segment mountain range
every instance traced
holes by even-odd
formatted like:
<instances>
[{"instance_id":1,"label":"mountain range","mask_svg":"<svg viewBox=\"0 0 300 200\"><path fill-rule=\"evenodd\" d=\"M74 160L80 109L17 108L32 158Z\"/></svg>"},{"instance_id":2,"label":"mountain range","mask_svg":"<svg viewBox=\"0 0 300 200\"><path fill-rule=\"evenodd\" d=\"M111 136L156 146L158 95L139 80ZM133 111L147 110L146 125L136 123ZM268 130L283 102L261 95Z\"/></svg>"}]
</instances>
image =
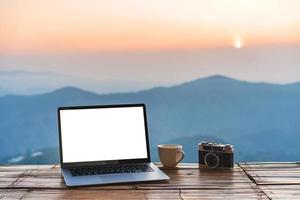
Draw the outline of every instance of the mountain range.
<instances>
[{"instance_id":1,"label":"mountain range","mask_svg":"<svg viewBox=\"0 0 300 200\"><path fill-rule=\"evenodd\" d=\"M48 93L55 90L72 85L73 87L77 87L93 91L97 93L106 94L106 93L121 92L135 91L140 90L151 85L151 84L146 81L142 83L138 81L132 80L93 80L89 78L82 76L68 75L51 71L25 71L21 70L1 71L0 69L0 97L11 94L18 95L35 95L44 93Z\"/></svg>"},{"instance_id":2,"label":"mountain range","mask_svg":"<svg viewBox=\"0 0 300 200\"><path fill-rule=\"evenodd\" d=\"M147 107L152 159L157 161L156 145L160 143L174 143L183 144L186 155L185 162L197 162L197 143L203 140L215 141L234 144L235 150L235 161L288 161L300 159L300 150L299 146L300 136L300 83L282 85L263 83L246 82L223 76L217 75L191 81L170 87L158 87L147 90L135 92L107 94L98 94L73 87L66 87L44 94L28 96L10 95L0 97L0 162L5 163L10 161L19 162L40 163L39 157L45 162L58 161L57 148L58 144L57 121L56 110L58 106L129 103L145 103ZM50 160L42 156L44 155L50 156L54 158ZM29 159L27 155L34 155L35 159Z\"/></svg>"}]
</instances>

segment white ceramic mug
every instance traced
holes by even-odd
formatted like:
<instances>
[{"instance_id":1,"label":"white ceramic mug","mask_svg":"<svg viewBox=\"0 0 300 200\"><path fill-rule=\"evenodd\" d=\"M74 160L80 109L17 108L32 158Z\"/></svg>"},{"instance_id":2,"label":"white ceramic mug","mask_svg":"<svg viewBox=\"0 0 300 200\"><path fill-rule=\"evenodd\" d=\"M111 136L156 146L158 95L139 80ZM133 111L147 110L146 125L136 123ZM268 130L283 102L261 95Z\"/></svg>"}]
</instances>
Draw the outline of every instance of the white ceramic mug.
<instances>
[{"instance_id":1,"label":"white ceramic mug","mask_svg":"<svg viewBox=\"0 0 300 200\"><path fill-rule=\"evenodd\" d=\"M159 145L158 146L158 150L159 158L164 167L171 168L177 167L176 166L177 164L184 159L184 153L182 145L174 144L161 144Z\"/></svg>"}]
</instances>

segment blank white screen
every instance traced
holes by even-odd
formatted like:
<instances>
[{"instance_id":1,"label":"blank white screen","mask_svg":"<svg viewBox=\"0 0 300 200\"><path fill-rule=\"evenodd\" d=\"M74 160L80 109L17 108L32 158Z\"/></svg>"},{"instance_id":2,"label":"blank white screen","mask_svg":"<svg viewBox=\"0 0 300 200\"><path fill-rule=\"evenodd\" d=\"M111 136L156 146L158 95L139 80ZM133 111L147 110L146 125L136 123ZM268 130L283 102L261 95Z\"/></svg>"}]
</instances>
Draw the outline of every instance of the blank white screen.
<instances>
[{"instance_id":1,"label":"blank white screen","mask_svg":"<svg viewBox=\"0 0 300 200\"><path fill-rule=\"evenodd\" d=\"M63 157L63 163L79 162L100 161L147 158L147 150L145 128L144 121L143 106L137 107L102 108L86 109L60 110L62 147Z\"/></svg>"}]
</instances>

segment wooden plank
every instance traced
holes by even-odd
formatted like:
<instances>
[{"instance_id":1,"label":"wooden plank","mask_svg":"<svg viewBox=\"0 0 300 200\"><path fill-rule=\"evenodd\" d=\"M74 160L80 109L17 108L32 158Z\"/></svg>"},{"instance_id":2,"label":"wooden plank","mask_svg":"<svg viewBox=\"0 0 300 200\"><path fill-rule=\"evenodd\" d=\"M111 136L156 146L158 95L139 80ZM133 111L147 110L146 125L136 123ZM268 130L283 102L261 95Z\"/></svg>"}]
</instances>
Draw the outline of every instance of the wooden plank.
<instances>
[{"instance_id":1,"label":"wooden plank","mask_svg":"<svg viewBox=\"0 0 300 200\"><path fill-rule=\"evenodd\" d=\"M5 190L7 191L0 190L1 195L2 199L25 199L23 200L30 199L36 200L59 199L69 200L78 199L101 199L106 200L104 199L120 200L124 199L125 200L130 199L134 200L139 199L164 199L177 200L181 199L179 190L172 190L168 191L162 190L95 190L79 189L59 190L55 189L49 190L50 189L28 190L18 190L12 189L14 190Z\"/></svg>"},{"instance_id":2,"label":"wooden plank","mask_svg":"<svg viewBox=\"0 0 300 200\"><path fill-rule=\"evenodd\" d=\"M2 200L6 199L4 200L11 199L21 199L26 195L28 194L28 190L21 190L17 189L19 190L4 189L0 189L0 199Z\"/></svg>"},{"instance_id":3,"label":"wooden plank","mask_svg":"<svg viewBox=\"0 0 300 200\"><path fill-rule=\"evenodd\" d=\"M56 165L4 165L0 166L0 188L6 188L14 186L14 184L18 182L21 177L32 170L49 170L46 172L50 172L55 166Z\"/></svg>"},{"instance_id":4,"label":"wooden plank","mask_svg":"<svg viewBox=\"0 0 300 200\"><path fill-rule=\"evenodd\" d=\"M0 172L7 171L14 171L14 172L30 170L37 169L51 169L57 167L57 165L1 165L0 168Z\"/></svg>"},{"instance_id":5,"label":"wooden plank","mask_svg":"<svg viewBox=\"0 0 300 200\"><path fill-rule=\"evenodd\" d=\"M123 184L119 184L115 186L96 186L90 188L97 189L125 189L123 188L130 189L134 188L137 189L155 189L159 188L170 189L192 189L207 188L205 189L214 188L247 188L255 186L248 178L240 168L236 167L232 172L224 171L200 171L196 168L192 168L176 170L163 170L172 178L168 181L164 181L148 183ZM16 188L48 188L57 189L66 188L61 177L61 173L59 168L41 168L31 170L27 173L20 177L18 181L14 183L11 187Z\"/></svg>"},{"instance_id":6,"label":"wooden plank","mask_svg":"<svg viewBox=\"0 0 300 200\"><path fill-rule=\"evenodd\" d=\"M266 195L253 189L249 189L217 190L100 190L78 189L61 190L55 189L45 189L23 190L9 189L11 190L0 190L1 195L2 199L46 199L67 199L110 199L115 200L128 199L151 199L149 200L162 199L178 200L181 199L234 199L268 199Z\"/></svg>"},{"instance_id":7,"label":"wooden plank","mask_svg":"<svg viewBox=\"0 0 300 200\"><path fill-rule=\"evenodd\" d=\"M0 188L6 188L10 187L14 183L25 173L29 170L23 169L20 170L18 167L18 169L14 168L12 169L5 167L6 168L0 167Z\"/></svg>"},{"instance_id":8,"label":"wooden plank","mask_svg":"<svg viewBox=\"0 0 300 200\"><path fill-rule=\"evenodd\" d=\"M237 166L232 171L223 171L199 170L197 164L190 164L188 165L181 165L176 169L162 169L172 178L168 181L142 183L122 184L103 186L84 187L74 188L68 188L64 185L59 166L55 165L41 166L8 166L0 167L0 199L119 199L209 199L268 199L264 192L252 182L241 168ZM5 183L2 187L1 182Z\"/></svg>"},{"instance_id":9,"label":"wooden plank","mask_svg":"<svg viewBox=\"0 0 300 200\"><path fill-rule=\"evenodd\" d=\"M267 195L272 199L300 199L300 185L263 185L258 187L262 188L260 189Z\"/></svg>"},{"instance_id":10,"label":"wooden plank","mask_svg":"<svg viewBox=\"0 0 300 200\"><path fill-rule=\"evenodd\" d=\"M225 190L183 190L181 191L181 195L182 199L229 199L233 200L238 199L244 199L242 200L249 199L269 199L264 193L259 190L253 189L227 189Z\"/></svg>"},{"instance_id":11,"label":"wooden plank","mask_svg":"<svg viewBox=\"0 0 300 200\"><path fill-rule=\"evenodd\" d=\"M251 179L258 185L274 185L295 184L300 184L300 164L294 163L242 163L244 164L239 164L240 166Z\"/></svg>"}]
</instances>

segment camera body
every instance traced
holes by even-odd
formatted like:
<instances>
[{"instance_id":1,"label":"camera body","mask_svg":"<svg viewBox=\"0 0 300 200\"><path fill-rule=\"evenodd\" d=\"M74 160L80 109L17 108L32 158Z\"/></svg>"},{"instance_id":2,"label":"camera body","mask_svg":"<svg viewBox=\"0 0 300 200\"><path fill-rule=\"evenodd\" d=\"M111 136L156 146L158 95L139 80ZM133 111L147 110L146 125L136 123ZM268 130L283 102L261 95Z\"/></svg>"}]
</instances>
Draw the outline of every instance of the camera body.
<instances>
[{"instance_id":1,"label":"camera body","mask_svg":"<svg viewBox=\"0 0 300 200\"><path fill-rule=\"evenodd\" d=\"M214 169L229 169L234 167L234 161L233 157L234 153L233 145L229 144L225 144L206 142L202 142L198 144L199 148L199 167L201 168Z\"/></svg>"}]
</instances>

